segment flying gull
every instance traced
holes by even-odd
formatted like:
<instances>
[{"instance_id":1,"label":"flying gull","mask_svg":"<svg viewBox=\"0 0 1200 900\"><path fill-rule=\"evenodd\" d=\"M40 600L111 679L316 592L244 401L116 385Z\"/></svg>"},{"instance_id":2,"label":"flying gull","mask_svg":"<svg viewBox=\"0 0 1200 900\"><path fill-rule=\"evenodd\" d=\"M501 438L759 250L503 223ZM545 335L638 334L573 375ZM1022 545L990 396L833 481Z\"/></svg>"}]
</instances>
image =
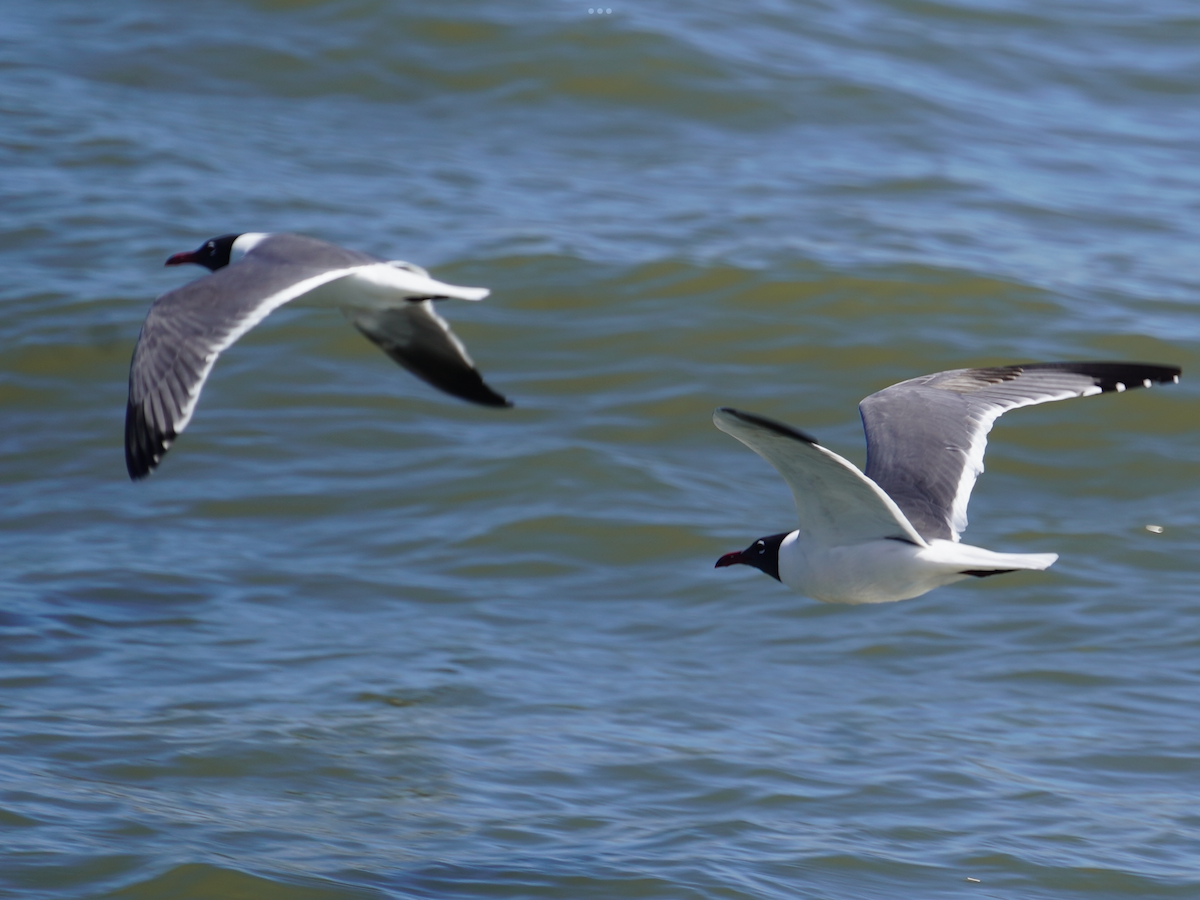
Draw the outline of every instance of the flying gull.
<instances>
[{"instance_id":1,"label":"flying gull","mask_svg":"<svg viewBox=\"0 0 1200 900\"><path fill-rule=\"evenodd\" d=\"M450 285L432 279L424 269L405 262L385 260L308 237L291 234L242 233L213 237L195 251L175 254L165 262L169 266L195 262L213 273L160 296L151 306L132 356L125 430L125 454L131 479L147 477L190 421L203 386L219 355L275 309L293 300L340 308L356 328L401 366L438 389L462 399L487 406L501 407L513 405L484 382L460 340L433 308L432 301L450 298L477 301L489 295L488 289Z\"/></svg>"},{"instance_id":2,"label":"flying gull","mask_svg":"<svg viewBox=\"0 0 1200 900\"><path fill-rule=\"evenodd\" d=\"M751 565L812 598L835 603L877 603L907 599L972 576L980 578L1019 570L1044 570L1056 561L1057 554L1010 554L959 543L959 535L967 526L966 508L977 477L982 472L987 436L995 420L1011 408L1179 381L1179 367L1120 362L1057 362L945 371L900 382L863 399L859 407L868 443L866 473L791 426L726 407L714 411L715 426L742 442L776 468L791 488L799 515L800 529L758 539L748 549L723 555L715 566Z\"/></svg>"}]
</instances>

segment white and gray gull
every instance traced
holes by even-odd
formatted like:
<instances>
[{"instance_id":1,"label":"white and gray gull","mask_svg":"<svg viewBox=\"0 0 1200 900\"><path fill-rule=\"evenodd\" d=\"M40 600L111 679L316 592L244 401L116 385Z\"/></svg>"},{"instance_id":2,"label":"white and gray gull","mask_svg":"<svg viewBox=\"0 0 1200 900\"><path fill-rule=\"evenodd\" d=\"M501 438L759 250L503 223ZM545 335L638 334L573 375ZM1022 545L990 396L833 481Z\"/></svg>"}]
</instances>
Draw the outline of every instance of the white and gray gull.
<instances>
[{"instance_id":1,"label":"white and gray gull","mask_svg":"<svg viewBox=\"0 0 1200 900\"><path fill-rule=\"evenodd\" d=\"M293 300L341 308L357 329L408 371L446 393L482 405L500 407L513 405L484 382L460 340L433 308L431 301L449 298L478 301L490 294L485 288L455 286L432 279L424 269L405 262L389 261L300 235L247 233L216 236L194 251L174 254L165 265L197 263L213 273L160 296L151 306L132 356L125 430L125 456L131 479L147 477L190 421L203 386L218 356L275 309Z\"/></svg>"},{"instance_id":2,"label":"white and gray gull","mask_svg":"<svg viewBox=\"0 0 1200 900\"><path fill-rule=\"evenodd\" d=\"M808 435L767 418L723 407L714 411L715 426L742 442L776 468L792 490L800 521L799 530L762 537L745 550L722 555L715 566L750 565L813 598L832 603L876 603L904 600L970 577L984 577L1020 570L1046 570L1058 555L999 553L958 542L967 524L966 506L978 475L982 472L987 436L995 420L1008 410L1047 402L1179 381L1179 367L1113 362L1057 362L945 371L904 381L869 396L859 406L867 441L866 474Z\"/></svg>"}]
</instances>

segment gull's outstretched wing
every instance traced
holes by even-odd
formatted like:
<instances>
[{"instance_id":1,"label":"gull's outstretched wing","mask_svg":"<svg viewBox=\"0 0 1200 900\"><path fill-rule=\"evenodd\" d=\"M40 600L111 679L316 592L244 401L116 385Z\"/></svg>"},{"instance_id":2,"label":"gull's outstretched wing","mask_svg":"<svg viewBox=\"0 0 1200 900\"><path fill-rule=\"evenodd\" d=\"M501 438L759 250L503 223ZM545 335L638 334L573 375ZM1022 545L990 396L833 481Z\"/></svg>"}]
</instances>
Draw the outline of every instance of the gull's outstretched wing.
<instances>
[{"instance_id":1,"label":"gull's outstretched wing","mask_svg":"<svg viewBox=\"0 0 1200 900\"><path fill-rule=\"evenodd\" d=\"M790 427L767 418L729 408L718 408L712 417L717 427L742 442L774 467L791 488L799 517L799 530L805 539L826 546L835 546L881 539L897 539L924 546L925 542L886 493L848 461L816 443L814 439Z\"/></svg>"},{"instance_id":2,"label":"gull's outstretched wing","mask_svg":"<svg viewBox=\"0 0 1200 900\"><path fill-rule=\"evenodd\" d=\"M966 507L977 477L982 472L987 436L995 420L1008 409L1179 380L1180 368L1160 365L1110 362L1060 362L945 371L900 382L866 398L859 404L868 446L866 473L901 509L908 520L927 541L937 538L956 541L967 525Z\"/></svg>"},{"instance_id":3,"label":"gull's outstretched wing","mask_svg":"<svg viewBox=\"0 0 1200 900\"><path fill-rule=\"evenodd\" d=\"M512 406L511 402L490 388L482 379L465 347L442 318L434 310L430 300L407 302L401 307L378 310L345 309L347 315L360 332L411 373L444 392L481 405L505 407Z\"/></svg>"},{"instance_id":4,"label":"gull's outstretched wing","mask_svg":"<svg viewBox=\"0 0 1200 900\"><path fill-rule=\"evenodd\" d=\"M263 264L252 251L244 260L160 296L151 307L142 328L131 361L125 430L125 451L128 473L133 480L147 476L158 464L172 442L190 421L202 388L219 355L275 309L323 285L353 273L359 265L313 271L311 266L284 266Z\"/></svg>"}]
</instances>

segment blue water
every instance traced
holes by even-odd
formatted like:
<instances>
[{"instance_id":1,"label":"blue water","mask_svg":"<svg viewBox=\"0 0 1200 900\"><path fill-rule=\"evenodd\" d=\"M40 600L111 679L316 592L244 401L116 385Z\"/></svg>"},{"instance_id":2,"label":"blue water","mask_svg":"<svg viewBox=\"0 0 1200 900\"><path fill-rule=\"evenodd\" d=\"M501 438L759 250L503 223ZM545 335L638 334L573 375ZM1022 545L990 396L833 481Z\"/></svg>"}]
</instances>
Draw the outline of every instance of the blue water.
<instances>
[{"instance_id":1,"label":"blue water","mask_svg":"<svg viewBox=\"0 0 1200 900\"><path fill-rule=\"evenodd\" d=\"M1190 3L883 2L612 5L443 3L424 12L379 0L49 2L8 7L0 19L0 303L0 896L62 898L959 898L1191 898L1200 893L1200 603L1200 323L1193 305L1200 286L1200 18ZM822 606L751 570L712 570L716 556L794 523L786 487L766 464L710 425L712 407L730 404L793 423L861 465L857 400L897 380L956 366L1086 357L1183 365L1181 385L1017 411L996 426L965 538L998 551L1060 553L1053 569L966 583L879 608ZM283 308L220 358L189 427L148 482L127 481L121 447L128 360L150 301L199 272L163 268L164 258L221 232L297 231L493 289L487 302L442 307L490 383L518 404L500 412L463 405L412 379L330 311Z\"/></svg>"}]
</instances>

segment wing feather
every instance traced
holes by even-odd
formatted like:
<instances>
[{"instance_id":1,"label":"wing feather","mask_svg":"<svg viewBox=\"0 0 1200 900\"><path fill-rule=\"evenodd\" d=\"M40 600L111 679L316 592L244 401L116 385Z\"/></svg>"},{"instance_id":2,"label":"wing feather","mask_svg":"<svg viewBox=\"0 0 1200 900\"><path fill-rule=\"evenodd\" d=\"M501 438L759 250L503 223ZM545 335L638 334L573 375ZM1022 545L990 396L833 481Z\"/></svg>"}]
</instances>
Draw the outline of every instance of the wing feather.
<instances>
[{"instance_id":1,"label":"wing feather","mask_svg":"<svg viewBox=\"0 0 1200 900\"><path fill-rule=\"evenodd\" d=\"M160 296L151 307L141 331L131 362L126 420L126 464L131 479L145 478L159 463L176 436L184 430L192 416L202 388L219 355L274 310L320 286L352 274L357 267L329 270L296 278L312 271L306 267L292 267L291 271L263 264L251 253L244 260Z\"/></svg>"},{"instance_id":2,"label":"wing feather","mask_svg":"<svg viewBox=\"0 0 1200 900\"><path fill-rule=\"evenodd\" d=\"M981 474L988 433L999 416L1014 408L1179 380L1180 368L1150 364L1105 362L1056 362L998 367L950 370L904 381L869 396L859 404L868 446L866 475L885 490L925 539L957 540L967 525L966 509L976 478Z\"/></svg>"},{"instance_id":3,"label":"wing feather","mask_svg":"<svg viewBox=\"0 0 1200 900\"><path fill-rule=\"evenodd\" d=\"M830 547L881 539L897 539L924 546L925 542L886 493L847 460L821 446L812 438L787 426L767 418L729 408L718 408L714 414L714 422L718 428L736 438L772 465L791 487L799 518L801 536Z\"/></svg>"},{"instance_id":4,"label":"wing feather","mask_svg":"<svg viewBox=\"0 0 1200 900\"><path fill-rule=\"evenodd\" d=\"M434 310L430 300L422 300L387 309L345 309L346 315L359 331L405 369L431 385L453 396L486 406L501 407L512 406L511 402L488 386L476 368L465 347L442 318Z\"/></svg>"}]
</instances>

